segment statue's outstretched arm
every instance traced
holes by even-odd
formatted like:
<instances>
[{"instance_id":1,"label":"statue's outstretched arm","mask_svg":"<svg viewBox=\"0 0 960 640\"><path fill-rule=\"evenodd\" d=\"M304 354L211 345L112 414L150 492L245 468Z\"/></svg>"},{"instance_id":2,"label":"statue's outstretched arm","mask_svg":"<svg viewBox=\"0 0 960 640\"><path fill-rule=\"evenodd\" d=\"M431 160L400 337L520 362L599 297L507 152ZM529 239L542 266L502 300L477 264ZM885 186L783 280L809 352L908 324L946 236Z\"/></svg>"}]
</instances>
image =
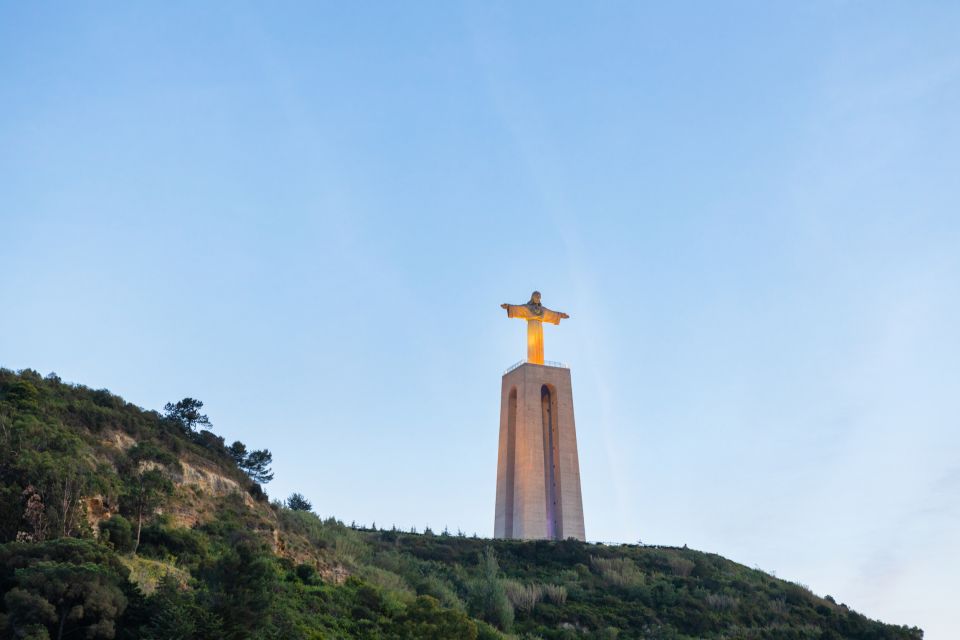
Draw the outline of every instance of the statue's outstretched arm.
<instances>
[{"instance_id":1,"label":"statue's outstretched arm","mask_svg":"<svg viewBox=\"0 0 960 640\"><path fill-rule=\"evenodd\" d=\"M543 308L542 321L553 324L559 324L562 319L569 318L569 315L565 313Z\"/></svg>"},{"instance_id":2,"label":"statue's outstretched arm","mask_svg":"<svg viewBox=\"0 0 960 640\"><path fill-rule=\"evenodd\" d=\"M529 314L525 305L513 305L508 303L504 303L499 306L507 311L508 318L516 318L525 319L529 318Z\"/></svg>"}]
</instances>

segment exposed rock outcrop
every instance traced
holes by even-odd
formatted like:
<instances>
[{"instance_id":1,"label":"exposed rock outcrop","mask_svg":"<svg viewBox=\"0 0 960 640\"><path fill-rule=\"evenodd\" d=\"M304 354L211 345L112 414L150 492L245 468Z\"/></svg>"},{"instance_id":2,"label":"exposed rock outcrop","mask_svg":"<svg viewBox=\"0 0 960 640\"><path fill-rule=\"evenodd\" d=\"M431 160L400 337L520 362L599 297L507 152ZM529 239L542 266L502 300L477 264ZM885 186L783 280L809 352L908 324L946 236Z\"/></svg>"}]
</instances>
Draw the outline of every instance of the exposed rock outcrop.
<instances>
[{"instance_id":1,"label":"exposed rock outcrop","mask_svg":"<svg viewBox=\"0 0 960 640\"><path fill-rule=\"evenodd\" d=\"M108 446L124 451L128 450L137 444L137 441L129 435L121 431L111 430L103 434L102 442Z\"/></svg>"},{"instance_id":2,"label":"exposed rock outcrop","mask_svg":"<svg viewBox=\"0 0 960 640\"><path fill-rule=\"evenodd\" d=\"M86 521L90 527L95 537L99 537L99 526L100 522L110 519L117 511L117 505L109 504L102 494L83 498L83 502Z\"/></svg>"}]
</instances>

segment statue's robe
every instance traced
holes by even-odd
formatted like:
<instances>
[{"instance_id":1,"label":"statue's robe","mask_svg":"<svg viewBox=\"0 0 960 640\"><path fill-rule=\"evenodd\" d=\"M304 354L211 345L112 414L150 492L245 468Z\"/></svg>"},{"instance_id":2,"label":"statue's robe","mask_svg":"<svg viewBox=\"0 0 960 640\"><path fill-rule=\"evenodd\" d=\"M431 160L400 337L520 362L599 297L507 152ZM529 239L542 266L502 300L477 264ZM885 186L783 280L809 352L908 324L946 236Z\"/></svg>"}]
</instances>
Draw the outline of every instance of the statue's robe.
<instances>
[{"instance_id":1,"label":"statue's robe","mask_svg":"<svg viewBox=\"0 0 960 640\"><path fill-rule=\"evenodd\" d=\"M522 305L507 305L508 318L517 318L527 320L528 362L535 364L544 364L543 334L542 323L547 322L553 324L559 324L561 319L561 313L549 309L541 305L536 305L530 303Z\"/></svg>"}]
</instances>

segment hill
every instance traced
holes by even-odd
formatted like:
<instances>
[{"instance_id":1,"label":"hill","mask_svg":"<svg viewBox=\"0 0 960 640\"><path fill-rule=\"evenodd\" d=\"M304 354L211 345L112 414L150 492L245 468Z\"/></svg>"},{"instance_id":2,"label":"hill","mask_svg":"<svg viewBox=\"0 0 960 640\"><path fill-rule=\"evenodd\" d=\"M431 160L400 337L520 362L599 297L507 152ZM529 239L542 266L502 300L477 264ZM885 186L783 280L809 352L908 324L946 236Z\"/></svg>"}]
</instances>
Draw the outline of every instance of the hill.
<instances>
[{"instance_id":1,"label":"hill","mask_svg":"<svg viewBox=\"0 0 960 640\"><path fill-rule=\"evenodd\" d=\"M334 519L319 519L304 500L270 501L259 483L271 480L269 450L248 450L211 432L199 402L189 399L167 405L163 414L138 408L107 391L63 383L54 375L0 370L0 635L5 638L198 638L437 638L649 638L922 639L920 629L880 624L805 588L714 555L684 548L493 540L426 531L421 534L349 527Z\"/></svg>"}]
</instances>

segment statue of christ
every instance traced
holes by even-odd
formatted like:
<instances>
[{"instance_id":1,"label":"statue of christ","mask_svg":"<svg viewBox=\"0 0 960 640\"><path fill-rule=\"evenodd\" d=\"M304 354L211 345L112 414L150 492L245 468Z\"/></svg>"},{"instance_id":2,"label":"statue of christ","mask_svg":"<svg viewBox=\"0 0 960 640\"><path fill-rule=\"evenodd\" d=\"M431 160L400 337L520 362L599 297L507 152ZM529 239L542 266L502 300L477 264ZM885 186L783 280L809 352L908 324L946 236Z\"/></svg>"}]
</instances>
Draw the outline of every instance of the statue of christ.
<instances>
[{"instance_id":1,"label":"statue of christ","mask_svg":"<svg viewBox=\"0 0 960 640\"><path fill-rule=\"evenodd\" d=\"M543 336L542 322L547 322L553 324L559 324L562 319L569 318L568 314L551 310L541 305L541 293L534 290L528 303L521 305L502 304L500 308L507 309L508 318L518 318L527 320L527 332L528 354L527 360L529 363L543 365L544 361Z\"/></svg>"}]
</instances>

